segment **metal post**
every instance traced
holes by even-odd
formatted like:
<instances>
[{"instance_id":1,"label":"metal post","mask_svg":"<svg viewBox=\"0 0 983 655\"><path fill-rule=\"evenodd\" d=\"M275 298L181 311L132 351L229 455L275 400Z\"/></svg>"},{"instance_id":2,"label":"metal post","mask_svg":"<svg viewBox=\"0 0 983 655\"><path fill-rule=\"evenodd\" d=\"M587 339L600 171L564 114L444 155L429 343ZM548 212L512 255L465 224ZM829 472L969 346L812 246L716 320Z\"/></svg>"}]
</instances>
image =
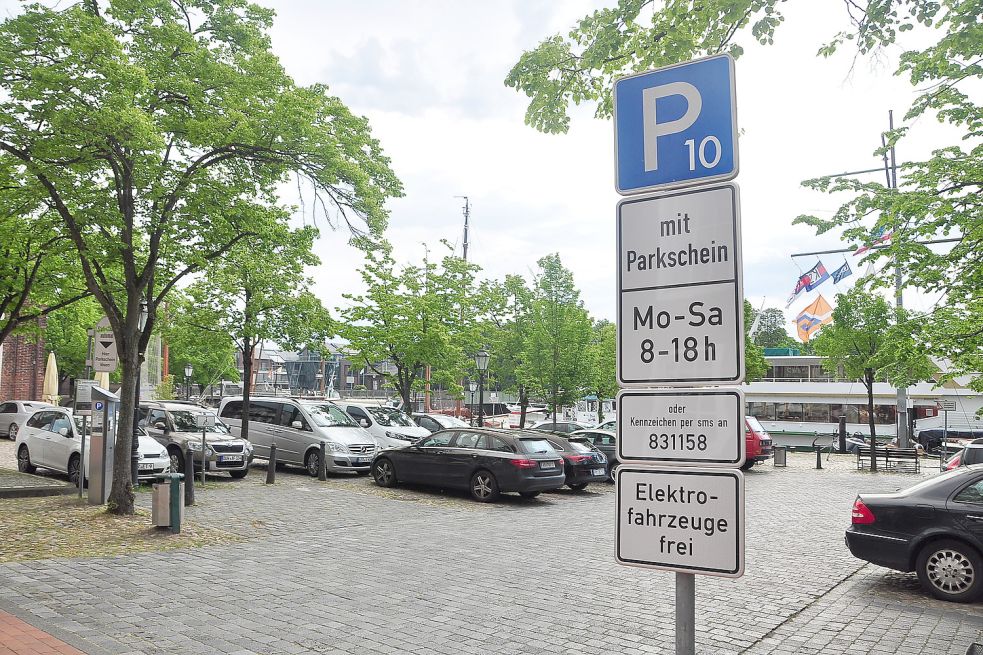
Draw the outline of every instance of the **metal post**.
<instances>
[{"instance_id":1,"label":"metal post","mask_svg":"<svg viewBox=\"0 0 983 655\"><path fill-rule=\"evenodd\" d=\"M131 483L134 488L138 485L139 443L139 427L140 403L142 376L142 366L144 355L143 353L138 353L138 367L135 394L134 395L133 430L131 446Z\"/></svg>"},{"instance_id":2,"label":"metal post","mask_svg":"<svg viewBox=\"0 0 983 655\"><path fill-rule=\"evenodd\" d=\"M169 528L171 533L176 534L181 532L181 504L179 483L185 476L175 473L170 475L169 500L169 514L170 524Z\"/></svg>"},{"instance_id":3,"label":"metal post","mask_svg":"<svg viewBox=\"0 0 983 655\"><path fill-rule=\"evenodd\" d=\"M944 428L942 442L942 454L940 460L940 471L944 470L945 462L947 458L947 442L948 420L948 410L944 410Z\"/></svg>"},{"instance_id":4,"label":"metal post","mask_svg":"<svg viewBox=\"0 0 983 655\"><path fill-rule=\"evenodd\" d=\"M478 420L477 427L483 427L483 420L484 416L483 411L483 388L484 374L481 372L479 372L479 395L478 416Z\"/></svg>"},{"instance_id":5,"label":"metal post","mask_svg":"<svg viewBox=\"0 0 983 655\"><path fill-rule=\"evenodd\" d=\"M87 416L83 414L82 421L82 432L80 450L80 471L78 492L79 498L82 498L84 485L85 471L85 457L87 434ZM87 331L87 354L85 364L85 378L87 381L92 377L91 368L93 353L93 344L94 330L90 328ZM76 381L75 397L73 397L73 415L76 408L78 386L78 382ZM89 412L91 412L92 403L90 397Z\"/></svg>"},{"instance_id":6,"label":"metal post","mask_svg":"<svg viewBox=\"0 0 983 655\"><path fill-rule=\"evenodd\" d=\"M821 452L821 445L815 443L816 461L816 469L820 471L823 467L822 465Z\"/></svg>"},{"instance_id":7,"label":"metal post","mask_svg":"<svg viewBox=\"0 0 983 655\"><path fill-rule=\"evenodd\" d=\"M194 461L193 451L188 447L185 452L185 471L190 471L191 473L188 479L192 482L189 484L185 484L184 501L185 506L191 506L195 504L194 477L193 473Z\"/></svg>"},{"instance_id":8,"label":"metal post","mask_svg":"<svg viewBox=\"0 0 983 655\"><path fill-rule=\"evenodd\" d=\"M695 574L676 572L675 577L675 627L676 655L695 655Z\"/></svg>"},{"instance_id":9,"label":"metal post","mask_svg":"<svg viewBox=\"0 0 983 655\"><path fill-rule=\"evenodd\" d=\"M839 440L838 449L841 454L846 452L846 416L839 416L838 428Z\"/></svg>"},{"instance_id":10,"label":"metal post","mask_svg":"<svg viewBox=\"0 0 983 655\"><path fill-rule=\"evenodd\" d=\"M203 427L201 446L201 459L202 463L201 478L201 483L203 489L205 486L205 474L207 466L206 443L206 432ZM192 470L191 479L193 485L194 479L194 475Z\"/></svg>"},{"instance_id":11,"label":"metal post","mask_svg":"<svg viewBox=\"0 0 983 655\"><path fill-rule=\"evenodd\" d=\"M276 465L277 455L277 447L275 442L271 443L266 480L266 484L274 484L275 482Z\"/></svg>"},{"instance_id":12,"label":"metal post","mask_svg":"<svg viewBox=\"0 0 983 655\"><path fill-rule=\"evenodd\" d=\"M326 441L320 441L319 462L318 479L321 481L327 481L326 462Z\"/></svg>"}]
</instances>

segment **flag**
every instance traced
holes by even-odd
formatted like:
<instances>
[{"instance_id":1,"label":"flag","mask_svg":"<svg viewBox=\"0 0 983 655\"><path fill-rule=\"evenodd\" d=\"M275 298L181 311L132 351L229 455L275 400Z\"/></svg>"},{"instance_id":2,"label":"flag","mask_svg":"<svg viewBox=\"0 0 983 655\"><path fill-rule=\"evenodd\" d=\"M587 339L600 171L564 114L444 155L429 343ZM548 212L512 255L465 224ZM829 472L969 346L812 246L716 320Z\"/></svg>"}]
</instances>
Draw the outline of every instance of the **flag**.
<instances>
[{"instance_id":1,"label":"flag","mask_svg":"<svg viewBox=\"0 0 983 655\"><path fill-rule=\"evenodd\" d=\"M786 309L790 306L802 291L811 291L828 279L829 279L829 274L820 260L814 267L800 276L794 290L787 300Z\"/></svg>"},{"instance_id":2,"label":"flag","mask_svg":"<svg viewBox=\"0 0 983 655\"><path fill-rule=\"evenodd\" d=\"M843 265L836 270L832 274L832 279L834 284L837 284L847 277L851 275L852 271L848 263L844 261Z\"/></svg>"},{"instance_id":3,"label":"flag","mask_svg":"<svg viewBox=\"0 0 983 655\"><path fill-rule=\"evenodd\" d=\"M832 322L832 308L821 294L817 299L803 310L796 318L797 330L799 337L803 342L807 342L810 338L821 326Z\"/></svg>"},{"instance_id":4,"label":"flag","mask_svg":"<svg viewBox=\"0 0 983 655\"><path fill-rule=\"evenodd\" d=\"M870 242L854 251L854 256L862 254L868 251L873 246L884 242L892 238L893 231L888 232L885 227L879 227L873 234Z\"/></svg>"}]
</instances>

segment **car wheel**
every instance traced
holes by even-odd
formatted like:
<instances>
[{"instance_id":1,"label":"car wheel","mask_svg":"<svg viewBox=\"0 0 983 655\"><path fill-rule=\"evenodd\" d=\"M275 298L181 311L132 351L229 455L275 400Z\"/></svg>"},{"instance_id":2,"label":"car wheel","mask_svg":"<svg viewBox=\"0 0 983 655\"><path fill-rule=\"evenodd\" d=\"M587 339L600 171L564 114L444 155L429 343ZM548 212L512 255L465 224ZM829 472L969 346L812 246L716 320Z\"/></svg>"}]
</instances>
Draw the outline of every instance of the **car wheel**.
<instances>
[{"instance_id":1,"label":"car wheel","mask_svg":"<svg viewBox=\"0 0 983 655\"><path fill-rule=\"evenodd\" d=\"M916 565L917 573L922 586L935 597L944 600L958 602L969 602L978 597L983 588L981 580L983 573L983 560L975 549L961 542L950 540L941 540L926 545L919 553Z\"/></svg>"},{"instance_id":2,"label":"car wheel","mask_svg":"<svg viewBox=\"0 0 983 655\"><path fill-rule=\"evenodd\" d=\"M542 493L539 491L527 491L523 492L518 492L521 497L530 499L538 497Z\"/></svg>"},{"instance_id":3,"label":"car wheel","mask_svg":"<svg viewBox=\"0 0 983 655\"><path fill-rule=\"evenodd\" d=\"M183 455L179 448L175 447L170 447L168 451L170 462L170 468L171 472L179 473L183 474L185 471L185 464Z\"/></svg>"},{"instance_id":4,"label":"car wheel","mask_svg":"<svg viewBox=\"0 0 983 655\"><path fill-rule=\"evenodd\" d=\"M382 458L373 464L371 470L375 483L381 487L394 487L397 482L394 466L390 460L386 458Z\"/></svg>"},{"instance_id":5,"label":"car wheel","mask_svg":"<svg viewBox=\"0 0 983 655\"><path fill-rule=\"evenodd\" d=\"M36 471L36 467L31 462L28 448L26 444L23 444L18 451L17 456L18 471L25 473L33 473Z\"/></svg>"},{"instance_id":6,"label":"car wheel","mask_svg":"<svg viewBox=\"0 0 983 655\"><path fill-rule=\"evenodd\" d=\"M16 423L11 423L8 428L8 436L10 440L16 440L17 435L18 431L18 427Z\"/></svg>"},{"instance_id":7,"label":"car wheel","mask_svg":"<svg viewBox=\"0 0 983 655\"><path fill-rule=\"evenodd\" d=\"M491 502L497 499L500 495L500 491L496 480L493 474L487 471L482 470L477 472L472 476L470 485L471 495L477 500L481 502Z\"/></svg>"},{"instance_id":8,"label":"car wheel","mask_svg":"<svg viewBox=\"0 0 983 655\"><path fill-rule=\"evenodd\" d=\"M248 473L248 467L247 469L230 471L229 472L232 478L237 479L241 479L245 478Z\"/></svg>"},{"instance_id":9,"label":"car wheel","mask_svg":"<svg viewBox=\"0 0 983 655\"><path fill-rule=\"evenodd\" d=\"M572 483L567 485L574 491L581 491L585 489L588 485L588 483Z\"/></svg>"},{"instance_id":10,"label":"car wheel","mask_svg":"<svg viewBox=\"0 0 983 655\"><path fill-rule=\"evenodd\" d=\"M79 483L80 467L80 459L79 455L72 455L68 463L67 470L69 481L72 485L77 487Z\"/></svg>"},{"instance_id":11,"label":"car wheel","mask_svg":"<svg viewBox=\"0 0 983 655\"><path fill-rule=\"evenodd\" d=\"M305 467L308 473L312 477L318 477L319 473L320 462L319 451L317 450L311 450L305 457Z\"/></svg>"},{"instance_id":12,"label":"car wheel","mask_svg":"<svg viewBox=\"0 0 983 655\"><path fill-rule=\"evenodd\" d=\"M740 467L742 471L748 471L754 466L755 462L754 460L746 460L744 464Z\"/></svg>"}]
</instances>

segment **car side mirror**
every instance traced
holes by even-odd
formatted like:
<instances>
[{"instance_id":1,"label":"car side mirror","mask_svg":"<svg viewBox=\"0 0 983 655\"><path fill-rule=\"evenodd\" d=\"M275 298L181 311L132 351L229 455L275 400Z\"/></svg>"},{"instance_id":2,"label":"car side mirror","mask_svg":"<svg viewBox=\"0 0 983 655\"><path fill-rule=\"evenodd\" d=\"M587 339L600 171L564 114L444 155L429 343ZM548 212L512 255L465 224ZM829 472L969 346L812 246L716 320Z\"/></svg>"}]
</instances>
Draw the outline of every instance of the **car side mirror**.
<instances>
[{"instance_id":1,"label":"car side mirror","mask_svg":"<svg viewBox=\"0 0 983 655\"><path fill-rule=\"evenodd\" d=\"M154 423L153 427L156 429L162 430L166 431L167 429L166 423L163 421L158 421Z\"/></svg>"},{"instance_id":2,"label":"car side mirror","mask_svg":"<svg viewBox=\"0 0 983 655\"><path fill-rule=\"evenodd\" d=\"M63 427L58 430L58 433L62 436L69 436L69 432L68 428L64 427Z\"/></svg>"},{"instance_id":3,"label":"car side mirror","mask_svg":"<svg viewBox=\"0 0 983 655\"><path fill-rule=\"evenodd\" d=\"M298 420L294 420L291 424L291 427L295 429L301 429L304 427L303 426L302 422Z\"/></svg>"},{"instance_id":4,"label":"car side mirror","mask_svg":"<svg viewBox=\"0 0 983 655\"><path fill-rule=\"evenodd\" d=\"M364 428L366 428L370 427L370 423L368 419L364 418L360 419L359 420L359 425Z\"/></svg>"}]
</instances>

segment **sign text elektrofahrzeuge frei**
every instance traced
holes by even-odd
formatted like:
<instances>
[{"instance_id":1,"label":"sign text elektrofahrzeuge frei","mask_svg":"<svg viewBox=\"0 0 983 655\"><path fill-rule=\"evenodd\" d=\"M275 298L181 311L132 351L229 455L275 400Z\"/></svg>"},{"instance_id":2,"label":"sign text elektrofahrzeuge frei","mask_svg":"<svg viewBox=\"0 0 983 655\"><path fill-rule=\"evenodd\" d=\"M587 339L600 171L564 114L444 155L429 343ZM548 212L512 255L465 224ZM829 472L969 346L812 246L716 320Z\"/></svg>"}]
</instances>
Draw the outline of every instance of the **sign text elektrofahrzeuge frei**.
<instances>
[{"instance_id":1,"label":"sign text elektrofahrzeuge frei","mask_svg":"<svg viewBox=\"0 0 983 655\"><path fill-rule=\"evenodd\" d=\"M623 564L681 572L737 577L744 573L744 479L738 469L745 461L744 395L738 388L699 388L703 384L739 384L744 378L744 331L739 188L726 182L739 173L733 58L720 55L619 79L614 87L615 111L616 190L627 197L617 205L618 288L618 329L617 378L623 389L618 397L618 475L616 561Z\"/></svg>"}]
</instances>

